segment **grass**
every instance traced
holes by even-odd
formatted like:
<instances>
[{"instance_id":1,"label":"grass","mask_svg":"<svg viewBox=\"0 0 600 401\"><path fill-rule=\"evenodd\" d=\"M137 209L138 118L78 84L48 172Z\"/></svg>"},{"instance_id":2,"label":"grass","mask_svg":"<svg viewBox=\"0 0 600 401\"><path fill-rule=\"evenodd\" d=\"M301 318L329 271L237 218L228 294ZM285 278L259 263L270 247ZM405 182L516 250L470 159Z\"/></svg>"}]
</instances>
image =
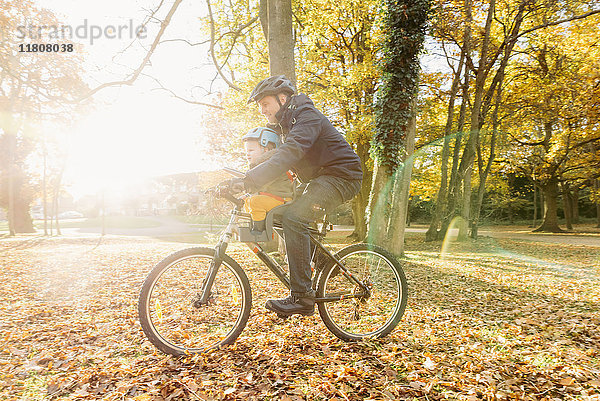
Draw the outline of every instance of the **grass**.
<instances>
[{"instance_id":1,"label":"grass","mask_svg":"<svg viewBox=\"0 0 600 401\"><path fill-rule=\"evenodd\" d=\"M141 217L125 216L107 216L105 219L106 228L122 228L127 229L159 227L161 224L153 220ZM97 217L95 218L74 219L64 220L60 220L60 228L77 228L102 227L102 217ZM34 226L38 229L43 229L44 225L44 220L34 220ZM8 221L0 221L0 231L8 231ZM50 221L47 221L47 227L50 228Z\"/></svg>"}]
</instances>

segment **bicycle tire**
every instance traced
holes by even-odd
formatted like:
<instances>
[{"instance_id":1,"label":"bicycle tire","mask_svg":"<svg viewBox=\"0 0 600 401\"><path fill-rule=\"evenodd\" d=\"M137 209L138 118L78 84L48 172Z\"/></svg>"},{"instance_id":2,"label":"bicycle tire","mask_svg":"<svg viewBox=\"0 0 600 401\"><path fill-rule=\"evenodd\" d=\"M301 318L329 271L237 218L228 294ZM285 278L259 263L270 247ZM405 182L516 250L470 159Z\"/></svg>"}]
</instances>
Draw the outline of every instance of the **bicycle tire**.
<instances>
[{"instance_id":1,"label":"bicycle tire","mask_svg":"<svg viewBox=\"0 0 600 401\"><path fill-rule=\"evenodd\" d=\"M388 335L397 325L401 319L405 310L407 302L407 281L401 265L396 258L384 249L372 244L361 243L348 246L339 251L336 256L356 279L371 284L371 295L367 298L349 298L331 302L319 302L318 307L321 318L328 329L337 337L346 341L355 341L370 337L378 338ZM330 263L322 272L319 279L317 291L318 298L338 295L342 293L354 294L360 287L354 282L335 264ZM369 259L380 260L373 272L367 263Z\"/></svg>"},{"instance_id":2,"label":"bicycle tire","mask_svg":"<svg viewBox=\"0 0 600 401\"><path fill-rule=\"evenodd\" d=\"M252 300L251 289L246 273L231 257L225 255L214 282L209 302L201 307L198 302L200 289L214 255L214 249L206 248L189 248L171 254L156 265L145 279L139 296L138 309L139 318L143 332L151 343L164 353L175 355L185 355L197 353L233 343L245 327L250 314Z\"/></svg>"}]
</instances>

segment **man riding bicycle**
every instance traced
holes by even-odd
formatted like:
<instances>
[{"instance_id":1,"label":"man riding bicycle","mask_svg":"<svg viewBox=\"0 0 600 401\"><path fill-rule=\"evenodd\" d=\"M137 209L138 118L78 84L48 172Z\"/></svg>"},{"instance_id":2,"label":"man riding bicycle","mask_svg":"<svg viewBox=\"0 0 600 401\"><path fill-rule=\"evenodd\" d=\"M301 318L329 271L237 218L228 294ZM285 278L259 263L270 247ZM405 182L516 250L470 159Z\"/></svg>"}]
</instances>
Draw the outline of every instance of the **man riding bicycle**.
<instances>
[{"instance_id":1,"label":"man riding bicycle","mask_svg":"<svg viewBox=\"0 0 600 401\"><path fill-rule=\"evenodd\" d=\"M353 198L360 190L363 175L359 158L345 139L322 113L316 109L312 101L304 94L297 94L294 86L284 75L270 77L258 83L250 95L248 103L256 102L260 111L268 121L268 125L280 134L283 142L274 152L271 158L248 171L242 181L247 191L255 192L289 170L293 171L300 181L307 184L305 190L282 212L282 224L289 263L291 294L286 298L267 301L266 308L284 316L290 316L294 314L313 315L315 305L315 294L311 284L311 248L308 226L313 221L324 212L329 212L342 203Z\"/></svg>"}]
</instances>

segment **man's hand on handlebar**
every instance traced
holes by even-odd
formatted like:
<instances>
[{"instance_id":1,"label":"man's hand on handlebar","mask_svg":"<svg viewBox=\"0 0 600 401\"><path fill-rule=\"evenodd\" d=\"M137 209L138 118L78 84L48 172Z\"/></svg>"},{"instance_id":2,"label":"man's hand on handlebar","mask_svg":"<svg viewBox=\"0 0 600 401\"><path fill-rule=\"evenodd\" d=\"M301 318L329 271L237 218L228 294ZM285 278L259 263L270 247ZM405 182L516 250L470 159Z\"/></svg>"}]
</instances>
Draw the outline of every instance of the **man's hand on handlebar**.
<instances>
[{"instance_id":1,"label":"man's hand on handlebar","mask_svg":"<svg viewBox=\"0 0 600 401\"><path fill-rule=\"evenodd\" d=\"M245 191L245 187L244 182L242 178L233 178L220 183L217 187L219 191L229 192L231 194L237 194Z\"/></svg>"}]
</instances>

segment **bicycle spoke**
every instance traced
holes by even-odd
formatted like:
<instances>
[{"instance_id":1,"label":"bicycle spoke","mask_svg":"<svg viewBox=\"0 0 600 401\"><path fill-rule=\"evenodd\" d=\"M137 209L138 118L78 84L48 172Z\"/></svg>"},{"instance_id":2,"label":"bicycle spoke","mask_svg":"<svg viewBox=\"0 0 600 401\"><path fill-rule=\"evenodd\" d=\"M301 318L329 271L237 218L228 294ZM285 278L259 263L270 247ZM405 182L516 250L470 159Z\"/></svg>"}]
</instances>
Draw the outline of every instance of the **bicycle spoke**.
<instances>
[{"instance_id":1,"label":"bicycle spoke","mask_svg":"<svg viewBox=\"0 0 600 401\"><path fill-rule=\"evenodd\" d=\"M199 254L194 254L194 249L186 251L192 255L169 261L168 257L163 264L157 265L155 274L145 282L140 299L140 321L145 333L152 342L163 351L175 355L196 352L235 340L243 328L249 314L251 301L247 279L240 268L235 269L229 264L233 263L229 257L229 262L224 261L216 274L207 303L200 304L203 281L207 277L214 254L212 250L200 248Z\"/></svg>"},{"instance_id":2,"label":"bicycle spoke","mask_svg":"<svg viewBox=\"0 0 600 401\"><path fill-rule=\"evenodd\" d=\"M345 267L357 280L370 288L370 294L365 292L364 296L348 298L342 298L336 302L327 302L319 305L319 309L325 323L335 334L344 339L356 339L372 335L387 334L397 323L403 312L406 296L404 288L405 279L399 266L393 257L384 255L381 250L373 251L374 247L364 244L349 246L347 251L340 251L340 261ZM319 287L323 297L327 297L346 292L354 294L359 294L365 290L344 274L335 274L333 269L329 269L322 279Z\"/></svg>"}]
</instances>

